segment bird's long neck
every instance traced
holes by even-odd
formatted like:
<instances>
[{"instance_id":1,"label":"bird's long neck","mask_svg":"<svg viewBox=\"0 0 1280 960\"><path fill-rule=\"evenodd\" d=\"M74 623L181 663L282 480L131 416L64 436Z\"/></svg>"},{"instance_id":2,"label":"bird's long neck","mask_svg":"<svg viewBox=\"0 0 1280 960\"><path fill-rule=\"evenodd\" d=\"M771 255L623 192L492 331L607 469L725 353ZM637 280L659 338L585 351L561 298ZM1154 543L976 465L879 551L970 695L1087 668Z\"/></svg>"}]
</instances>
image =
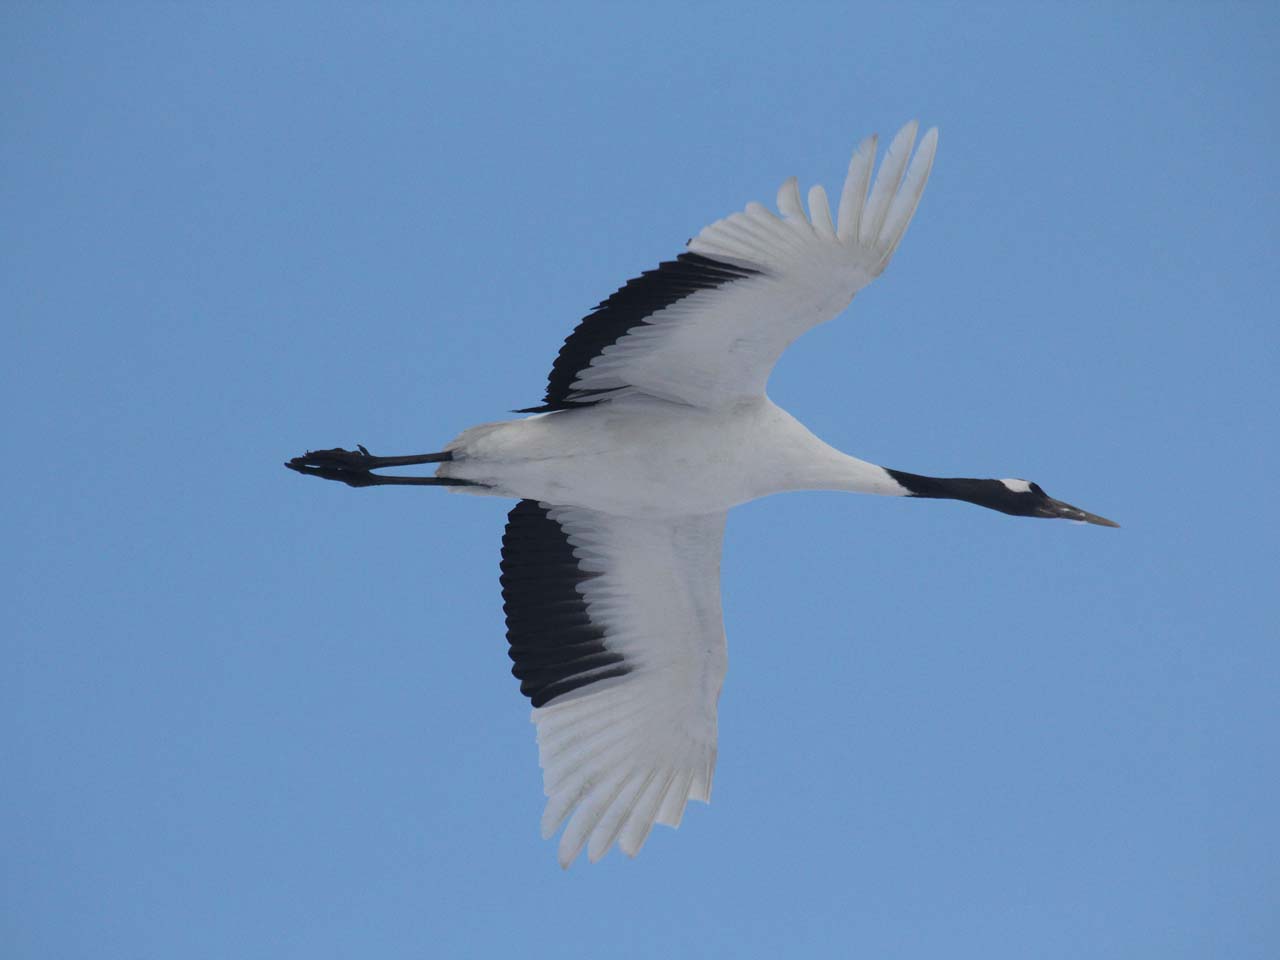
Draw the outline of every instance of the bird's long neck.
<instances>
[{"instance_id":1,"label":"bird's long neck","mask_svg":"<svg viewBox=\"0 0 1280 960\"><path fill-rule=\"evenodd\" d=\"M905 490L904 495L922 498L960 500L988 507L989 495L992 485L1000 482L991 480L970 478L942 478L919 475L883 467L888 475Z\"/></svg>"},{"instance_id":2,"label":"bird's long neck","mask_svg":"<svg viewBox=\"0 0 1280 960\"><path fill-rule=\"evenodd\" d=\"M999 481L967 478L943 478L920 475L888 468L850 456L824 442L779 407L771 407L771 416L782 419L776 430L782 441L779 462L782 467L780 485L775 490L827 490L936 499L954 499L991 507L993 496L1008 495L1010 491Z\"/></svg>"},{"instance_id":3,"label":"bird's long neck","mask_svg":"<svg viewBox=\"0 0 1280 960\"><path fill-rule=\"evenodd\" d=\"M881 495L960 500L989 507L993 486L1001 486L999 481L965 478L945 478L925 476L884 467L846 455L827 446L822 456L816 457L806 465L799 488L833 490Z\"/></svg>"}]
</instances>

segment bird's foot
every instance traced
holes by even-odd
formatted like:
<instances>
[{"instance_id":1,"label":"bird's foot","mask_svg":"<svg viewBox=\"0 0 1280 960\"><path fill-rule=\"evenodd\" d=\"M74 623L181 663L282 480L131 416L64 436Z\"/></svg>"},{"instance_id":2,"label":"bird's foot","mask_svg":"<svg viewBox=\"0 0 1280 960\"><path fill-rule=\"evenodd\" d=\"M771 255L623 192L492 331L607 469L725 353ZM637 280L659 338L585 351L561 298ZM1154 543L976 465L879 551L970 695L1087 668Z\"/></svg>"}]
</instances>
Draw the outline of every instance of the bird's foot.
<instances>
[{"instance_id":1,"label":"bird's foot","mask_svg":"<svg viewBox=\"0 0 1280 960\"><path fill-rule=\"evenodd\" d=\"M303 456L293 458L284 465L298 473L342 482L354 487L378 485L382 480L370 473L381 459L370 454L364 446L358 444L356 452L338 448L308 452Z\"/></svg>"}]
</instances>

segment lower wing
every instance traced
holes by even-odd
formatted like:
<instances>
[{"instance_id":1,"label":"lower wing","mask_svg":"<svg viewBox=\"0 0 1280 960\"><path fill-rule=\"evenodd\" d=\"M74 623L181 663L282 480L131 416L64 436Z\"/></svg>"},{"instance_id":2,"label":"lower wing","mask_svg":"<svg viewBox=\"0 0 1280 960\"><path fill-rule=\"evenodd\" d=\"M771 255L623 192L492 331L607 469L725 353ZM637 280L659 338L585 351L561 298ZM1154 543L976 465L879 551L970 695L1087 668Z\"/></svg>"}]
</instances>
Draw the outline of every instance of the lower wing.
<instances>
[{"instance_id":1,"label":"lower wing","mask_svg":"<svg viewBox=\"0 0 1280 960\"><path fill-rule=\"evenodd\" d=\"M615 842L631 857L638 853L655 822L678 826L688 799L709 800L716 754L716 709L727 660L718 581L725 513L658 520L629 518L524 500L511 511L503 540L502 585L513 670L533 704L547 804L541 827L548 838L567 820L557 855L566 868L586 845L591 862L600 859Z\"/></svg>"}]
</instances>

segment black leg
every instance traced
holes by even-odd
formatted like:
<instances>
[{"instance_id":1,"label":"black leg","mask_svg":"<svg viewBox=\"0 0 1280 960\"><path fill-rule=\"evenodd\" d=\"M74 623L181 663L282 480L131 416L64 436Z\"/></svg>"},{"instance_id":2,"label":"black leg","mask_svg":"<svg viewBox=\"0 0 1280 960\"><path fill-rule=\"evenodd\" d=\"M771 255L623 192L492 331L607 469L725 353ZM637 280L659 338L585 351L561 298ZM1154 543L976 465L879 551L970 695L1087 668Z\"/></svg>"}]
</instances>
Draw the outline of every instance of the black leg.
<instances>
[{"instance_id":1,"label":"black leg","mask_svg":"<svg viewBox=\"0 0 1280 960\"><path fill-rule=\"evenodd\" d=\"M400 466L449 461L453 459L451 451L396 457L380 457L371 454L360 445L355 452L339 448L309 452L284 463L286 467L301 474L339 481L354 487L386 485L439 485L443 486L474 485L471 481L453 478L384 476L372 473L375 468Z\"/></svg>"}]
</instances>

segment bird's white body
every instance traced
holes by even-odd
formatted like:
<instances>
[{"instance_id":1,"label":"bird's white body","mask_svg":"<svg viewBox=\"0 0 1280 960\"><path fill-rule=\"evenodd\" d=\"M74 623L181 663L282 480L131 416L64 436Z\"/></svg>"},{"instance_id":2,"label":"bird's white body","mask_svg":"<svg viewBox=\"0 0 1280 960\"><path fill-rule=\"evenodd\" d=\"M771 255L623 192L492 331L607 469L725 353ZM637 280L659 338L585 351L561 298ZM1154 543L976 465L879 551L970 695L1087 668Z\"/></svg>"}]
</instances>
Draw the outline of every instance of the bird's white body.
<instances>
[{"instance_id":1,"label":"bird's white body","mask_svg":"<svg viewBox=\"0 0 1280 960\"><path fill-rule=\"evenodd\" d=\"M917 127L911 122L894 137L873 181L876 138L868 138L854 152L834 220L822 187L810 189L807 216L794 177L777 192L778 216L756 203L699 231L686 252L625 284L582 321L561 348L536 415L467 429L440 453L388 459L333 449L290 462L295 469L359 486L393 482L443 484L458 492L518 498L503 536L501 579L513 670L533 704L547 803L542 825L546 837L564 825L558 858L565 867L585 848L594 861L615 845L636 854L655 823L679 824L688 799L709 800L716 755L718 698L727 665L719 586L720 554L727 511L738 504L779 492L820 489L965 500L1010 514L1065 518L1115 527L1112 522L1052 499L1028 481L925 477L881 467L835 451L767 398L766 382L778 357L797 336L835 316L889 264L922 195L936 151L937 131L928 130L912 156ZM373 466L439 462L435 478L394 478L369 474Z\"/></svg>"},{"instance_id":2,"label":"bird's white body","mask_svg":"<svg viewBox=\"0 0 1280 960\"><path fill-rule=\"evenodd\" d=\"M791 490L828 489L899 495L909 492L884 469L835 451L768 399L765 387L774 364L793 339L840 313L888 264L923 194L936 148L936 130L927 131L912 159L917 127L911 122L894 138L873 182L876 138L865 140L854 153L834 220L822 187L811 189L807 216L794 177L778 190L778 216L756 203L701 230L681 256L633 280L596 308L566 341L551 374L543 414L471 428L450 443L436 476L460 492L520 498L503 536L503 582L513 669L533 703L548 803L542 829L548 837L567 820L558 855L565 867L585 848L595 861L616 842L628 855L637 853L655 822L678 825L688 799L709 800L716 753L716 707L727 661L719 591L720 551L727 509L756 498Z\"/></svg>"},{"instance_id":3,"label":"bird's white body","mask_svg":"<svg viewBox=\"0 0 1280 960\"><path fill-rule=\"evenodd\" d=\"M454 491L531 499L552 504L575 505L613 515L642 518L663 518L718 512L763 496L788 491L821 489L901 495L906 492L883 468L846 455L822 442L792 416L763 396L741 400L724 408L706 409L643 396L634 396L589 407L478 426L463 433L447 447L456 459L440 466L437 476L466 479L484 486L459 486Z\"/></svg>"},{"instance_id":4,"label":"bird's white body","mask_svg":"<svg viewBox=\"0 0 1280 960\"><path fill-rule=\"evenodd\" d=\"M533 704L547 801L542 830L548 837L566 822L558 854L565 867L585 848L594 861L615 844L634 856L656 822L678 826L688 799L709 800L716 753L716 708L727 661L719 588L721 542L729 508L777 492L818 489L962 499L1008 513L1112 523L1051 499L1029 482L933 478L889 470L835 451L767 398L766 383L778 357L797 336L835 316L888 265L928 182L937 142L936 130L927 131L912 156L917 128L912 122L895 136L873 181L876 138L863 141L851 160L835 221L821 186L811 189L807 216L794 177L777 193L778 216L756 203L699 231L686 252L627 283L588 315L565 342L549 376L546 397L535 416L472 427L439 453L398 459L328 450L290 463L295 469L361 485L396 482L445 484L457 492L518 498L503 535L502 585L513 670ZM370 466L440 462L435 478L390 478L369 474Z\"/></svg>"}]
</instances>

